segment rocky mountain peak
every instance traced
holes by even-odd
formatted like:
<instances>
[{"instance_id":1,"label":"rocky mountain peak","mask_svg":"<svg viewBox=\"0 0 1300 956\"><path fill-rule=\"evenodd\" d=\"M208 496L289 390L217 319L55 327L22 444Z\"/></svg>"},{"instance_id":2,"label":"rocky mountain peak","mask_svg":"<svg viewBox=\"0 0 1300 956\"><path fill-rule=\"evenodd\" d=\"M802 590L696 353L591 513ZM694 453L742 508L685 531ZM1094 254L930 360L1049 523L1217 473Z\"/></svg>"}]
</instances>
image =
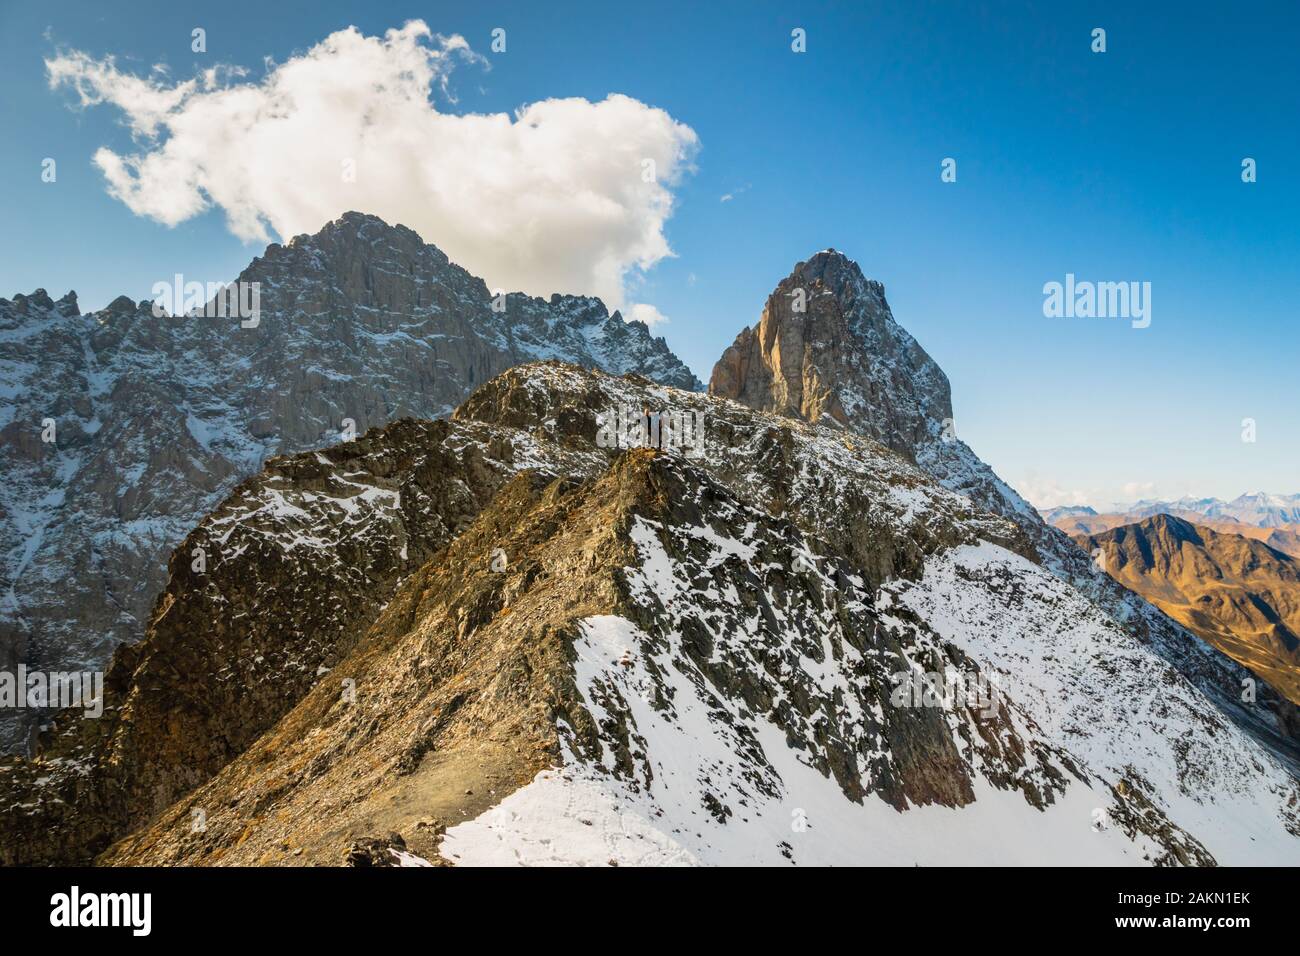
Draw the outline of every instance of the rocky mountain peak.
<instances>
[{"instance_id":1,"label":"rocky mountain peak","mask_svg":"<svg viewBox=\"0 0 1300 956\"><path fill-rule=\"evenodd\" d=\"M70 290L55 303L56 310L68 317L80 315L80 311L76 292Z\"/></svg>"},{"instance_id":2,"label":"rocky mountain peak","mask_svg":"<svg viewBox=\"0 0 1300 956\"><path fill-rule=\"evenodd\" d=\"M800 284L807 285L819 284L839 296L847 297L867 293L883 299L884 287L881 282L866 278L858 263L832 247L814 254L804 261L797 264L786 281L795 280Z\"/></svg>"},{"instance_id":3,"label":"rocky mountain peak","mask_svg":"<svg viewBox=\"0 0 1300 956\"><path fill-rule=\"evenodd\" d=\"M952 416L950 390L946 375L912 337L894 321L881 283L865 278L857 263L831 248L798 263L768 298L758 324L743 330L714 367L709 392L767 411L815 421L826 417L848 430L867 435L914 459L919 445L940 434Z\"/></svg>"},{"instance_id":4,"label":"rocky mountain peak","mask_svg":"<svg viewBox=\"0 0 1300 956\"><path fill-rule=\"evenodd\" d=\"M1300 563L1263 541L1197 524L1185 517L1159 513L1096 534L1076 536L1075 541L1111 576L1155 604L1215 648L1228 655L1296 703L1300 698Z\"/></svg>"},{"instance_id":5,"label":"rocky mountain peak","mask_svg":"<svg viewBox=\"0 0 1300 956\"><path fill-rule=\"evenodd\" d=\"M1168 514L1162 513L1150 517L1145 523L1151 532L1162 536L1166 536L1175 541L1188 541L1201 544L1201 537L1196 526L1183 518Z\"/></svg>"},{"instance_id":6,"label":"rocky mountain peak","mask_svg":"<svg viewBox=\"0 0 1300 956\"><path fill-rule=\"evenodd\" d=\"M964 495L979 508L1015 522L1030 541L1038 562L1049 572L1089 596L1115 623L1139 631L1161 656L1253 734L1292 755L1295 751L1294 738L1300 729L1300 714L1290 702L1273 695L1268 705L1244 713L1235 700L1246 671L1222 656L1207 656L1200 641L1140 597L1104 575L1065 534L1050 526L960 438L953 415L949 380L937 364L895 320L880 283L867 280L855 262L828 248L799 263L769 296L757 325L744 329L714 367L709 392L779 415L829 424L876 439L910 459L943 487ZM1285 513L1272 509L1269 520L1281 520Z\"/></svg>"},{"instance_id":7,"label":"rocky mountain peak","mask_svg":"<svg viewBox=\"0 0 1300 956\"><path fill-rule=\"evenodd\" d=\"M138 309L137 303L129 297L124 295L120 295L111 301L101 312L110 316L121 315L130 315L135 313Z\"/></svg>"},{"instance_id":8,"label":"rocky mountain peak","mask_svg":"<svg viewBox=\"0 0 1300 956\"><path fill-rule=\"evenodd\" d=\"M293 292L308 282L317 286L303 312L312 317L344 308L364 310L363 318L387 335L395 322L383 320L386 313L399 316L398 328L409 326L406 315L428 313L473 318L468 328L461 321L457 336L472 335L502 354L481 357L468 385L473 386L512 365L534 359L554 358L616 372L636 372L677 387L702 390L703 384L643 322L627 322L597 297L556 292L545 298L491 287L406 226L389 224L377 216L352 211L331 222L315 234L295 236L287 245L273 244L240 275L242 282L260 281L264 296L284 294L286 283ZM448 411L464 393L446 405Z\"/></svg>"},{"instance_id":9,"label":"rocky mountain peak","mask_svg":"<svg viewBox=\"0 0 1300 956\"><path fill-rule=\"evenodd\" d=\"M16 293L12 300L0 298L0 312L23 316L53 313L65 317L74 317L80 314L77 298L75 291L69 291L57 301L52 300L45 288L39 288L28 294Z\"/></svg>"},{"instance_id":10,"label":"rocky mountain peak","mask_svg":"<svg viewBox=\"0 0 1300 956\"><path fill-rule=\"evenodd\" d=\"M16 295L14 301L16 305L25 310L34 309L45 311L51 310L55 305L44 288L38 288L28 296L20 294Z\"/></svg>"},{"instance_id":11,"label":"rocky mountain peak","mask_svg":"<svg viewBox=\"0 0 1300 956\"><path fill-rule=\"evenodd\" d=\"M402 224L391 224L377 216L352 210L344 213L336 219L328 222L315 233L301 233L290 238L287 247L302 246L324 248L331 246L354 244L373 246L385 241L397 241L413 247L428 246L437 249L432 244L428 244L414 231ZM285 248L274 242L268 250ZM446 260L445 254L439 253Z\"/></svg>"},{"instance_id":12,"label":"rocky mountain peak","mask_svg":"<svg viewBox=\"0 0 1300 956\"><path fill-rule=\"evenodd\" d=\"M257 322L172 304L169 315L154 316L151 304L123 296L80 319L73 293L55 303L44 289L1 302L0 470L7 480L0 487L0 663L57 670L101 668L117 644L139 641L166 576L166 553L242 479L257 472L269 457L327 446L404 417L435 419L448 415L477 386L519 363L555 359L698 391L702 384L666 343L589 296L497 294L410 229L351 211L314 233L271 245L237 277L260 287ZM0 713L0 753L23 745L33 714ZM184 276L188 283L219 277Z\"/></svg>"}]
</instances>

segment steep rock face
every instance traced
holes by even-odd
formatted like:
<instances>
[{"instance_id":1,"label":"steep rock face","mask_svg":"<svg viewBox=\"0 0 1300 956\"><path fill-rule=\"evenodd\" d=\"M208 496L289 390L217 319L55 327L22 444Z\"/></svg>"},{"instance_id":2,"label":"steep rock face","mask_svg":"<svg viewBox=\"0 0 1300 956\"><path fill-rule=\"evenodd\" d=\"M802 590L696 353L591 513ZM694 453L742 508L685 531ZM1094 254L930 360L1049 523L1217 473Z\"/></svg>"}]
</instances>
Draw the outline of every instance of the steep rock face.
<instances>
[{"instance_id":1,"label":"steep rock face","mask_svg":"<svg viewBox=\"0 0 1300 956\"><path fill-rule=\"evenodd\" d=\"M152 316L152 304L120 298L99 312L81 315L73 293L54 303L43 291L0 302L0 468L7 479L0 488L0 667L101 670L117 644L139 641L166 578L166 554L243 478L255 473L268 457L319 447L406 416L432 419L448 414L473 388L514 364L552 357L617 373L636 372L677 387L700 388L695 376L641 323L626 323L595 298L557 295L547 300L516 294L499 296L409 229L352 212L313 235L271 246L238 277L261 288L257 327L243 327L240 317ZM36 715L0 712L0 752L20 747ZM48 420L54 425L53 441L41 440Z\"/></svg>"},{"instance_id":2,"label":"steep rock face","mask_svg":"<svg viewBox=\"0 0 1300 956\"><path fill-rule=\"evenodd\" d=\"M969 498L977 508L1017 523L1044 568L1074 586L1191 680L1235 721L1300 771L1300 710L1270 686L1253 703L1241 700L1242 682L1251 674L1205 644L1139 596L1098 571L1064 533L1052 527L954 433L948 379L910 335L895 322L880 284L866 279L857 264L832 249L800 262L769 298L757 327L744 330L715 366L709 392L763 409L817 421L829 420L852 432L877 438L909 457L940 484ZM793 310L801 292L806 311Z\"/></svg>"},{"instance_id":3,"label":"steep rock face","mask_svg":"<svg viewBox=\"0 0 1300 956\"><path fill-rule=\"evenodd\" d=\"M770 294L757 327L744 329L714 367L708 391L765 411L816 421L825 416L858 433L865 434L910 457L933 429L952 417L950 390L946 376L911 336L894 321L880 283L865 279L856 263L828 249L799 264Z\"/></svg>"},{"instance_id":4,"label":"steep rock face","mask_svg":"<svg viewBox=\"0 0 1300 956\"><path fill-rule=\"evenodd\" d=\"M981 512L872 439L637 380L550 363L512 369L480 388L447 423L399 422L345 445L277 460L241 487L181 545L146 641L117 653L101 721L65 712L36 757L0 763L0 863L86 862L110 844L104 863L337 863L381 843L395 860L570 862L1207 862L1259 843L1294 856L1298 794L1278 758L1224 722L1216 707L1127 630L1106 623L1083 595L1028 562L1035 552L1016 524ZM601 446L601 424L617 407L703 414L708 447L697 459ZM1175 686L1182 741L1161 706L1130 708L1124 688L1108 703L1125 718L1099 728L1080 717L1107 689L1104 660L1115 657L1146 687ZM919 703L894 697L909 674L1004 675L997 708L940 692ZM1098 658L1049 650L1070 620L1101 618ZM1035 676L1015 672L1021 641L1044 652ZM1166 740L1165 751L1124 749L1119 733ZM1010 573L981 573L960 555L987 553ZM210 555L203 576L190 566L194 546ZM400 856L381 837L393 830L405 838ZM1208 827L1218 807L1236 823Z\"/></svg>"},{"instance_id":5,"label":"steep rock face","mask_svg":"<svg viewBox=\"0 0 1300 956\"><path fill-rule=\"evenodd\" d=\"M1094 535L1075 538L1109 575L1143 596L1179 622L1286 694L1294 702L1300 702L1300 562L1262 543L1236 534L1223 534L1170 515L1160 515Z\"/></svg>"},{"instance_id":6,"label":"steep rock face","mask_svg":"<svg viewBox=\"0 0 1300 956\"><path fill-rule=\"evenodd\" d=\"M983 538L1024 549L1013 525L975 512L966 500L931 484L909 464L866 439L846 443L842 435L687 392L558 365L534 365L508 371L477 391L449 423L403 421L320 451L273 459L259 475L243 483L181 543L172 557L169 580L142 644L120 648L109 671L103 719L82 719L76 710L62 715L34 760L17 760L0 772L0 862L85 861L116 836L136 826L215 773L291 708L384 605L399 582L467 525L506 478L525 468L550 477L587 478L599 473L617 450L597 445L598 415L650 405L700 411L709 423L710 448L703 464L753 498L823 531L856 558L873 584L899 573L919 574L926 552ZM206 570L193 570L200 553Z\"/></svg>"},{"instance_id":7,"label":"steep rock face","mask_svg":"<svg viewBox=\"0 0 1300 956\"><path fill-rule=\"evenodd\" d=\"M986 813L1007 815L1040 835L1071 833L1099 861L1210 862L1204 847L1157 811L1078 768L1067 754L1041 742L1013 703L986 712L962 703L917 708L892 703L895 672L973 664L919 621L878 615L859 575L839 556L822 555L815 569L790 571L821 550L790 524L749 508L692 465L649 449L621 454L602 477L579 484L516 479L450 548L400 587L388 608L331 676L351 674L358 690L350 701L330 681L317 688L266 738L147 828L114 846L102 860L112 864L332 862L363 833L391 826L415 834L401 842L426 859L440 852L450 863L726 863L927 862L966 850L934 834L910 844L899 832L947 821L969 832ZM471 785L453 800L473 762L492 766L491 784L514 791L500 809L461 823L479 805ZM1052 859L1061 845L1047 839L1018 848L1024 859ZM1097 804L1116 822L1105 834L1092 834L1087 807ZM419 793L429 793L440 817L419 827ZM498 547L511 559L494 573L487 556ZM565 839L558 827L591 829L584 839Z\"/></svg>"}]
</instances>

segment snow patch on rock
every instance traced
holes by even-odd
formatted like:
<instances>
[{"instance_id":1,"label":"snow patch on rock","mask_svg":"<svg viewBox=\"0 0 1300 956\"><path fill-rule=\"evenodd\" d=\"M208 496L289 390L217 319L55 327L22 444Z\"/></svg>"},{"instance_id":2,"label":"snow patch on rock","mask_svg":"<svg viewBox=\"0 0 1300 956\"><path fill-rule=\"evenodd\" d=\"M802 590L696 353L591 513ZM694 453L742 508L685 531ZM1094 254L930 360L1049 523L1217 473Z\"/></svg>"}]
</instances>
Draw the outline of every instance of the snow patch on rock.
<instances>
[{"instance_id":1,"label":"snow patch on rock","mask_svg":"<svg viewBox=\"0 0 1300 956\"><path fill-rule=\"evenodd\" d=\"M440 852L458 865L903 865L1058 864L1139 865L1154 847L1093 826L1093 811L1107 798L1083 783L1074 783L1057 803L1041 812L1028 805L1018 792L999 790L979 780L974 804L959 809L930 805L899 812L872 795L860 804L849 799L834 782L804 762L773 723L703 694L695 682L665 659L645 660L648 637L626 618L599 615L583 621L576 670L580 687L597 721L607 716L597 701L610 683L630 705L651 776L641 785L630 785L566 750L565 766L540 772L536 779L478 818L448 829ZM654 708L646 694L657 678L649 669L653 665L672 686L672 712ZM754 732L762 752L750 754L738 749L733 725L742 721ZM736 810L722 821L707 809L710 795Z\"/></svg>"}]
</instances>

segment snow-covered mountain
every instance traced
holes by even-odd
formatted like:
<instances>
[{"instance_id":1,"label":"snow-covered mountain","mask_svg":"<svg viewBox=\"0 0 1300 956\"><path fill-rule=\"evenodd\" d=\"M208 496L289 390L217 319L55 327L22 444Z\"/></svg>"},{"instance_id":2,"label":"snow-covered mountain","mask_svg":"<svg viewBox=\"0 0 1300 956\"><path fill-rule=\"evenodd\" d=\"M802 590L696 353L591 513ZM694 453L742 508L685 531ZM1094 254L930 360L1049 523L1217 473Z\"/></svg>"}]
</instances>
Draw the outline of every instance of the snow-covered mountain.
<instances>
[{"instance_id":1,"label":"snow-covered mountain","mask_svg":"<svg viewBox=\"0 0 1300 956\"><path fill-rule=\"evenodd\" d=\"M1048 572L1064 581L1199 688L1230 719L1296 768L1300 710L1267 685L1255 701L1242 700L1251 672L1202 642L1143 599L1095 568L1090 557L1000 479L955 433L950 387L946 375L893 316L880 283L866 279L856 263L834 250L824 250L802 262L773 291L756 326L743 330L712 371L710 393L738 400L753 407L822 422L880 439L909 458L943 486L967 496L977 507L1015 522L1031 543L1035 560Z\"/></svg>"},{"instance_id":2,"label":"snow-covered mountain","mask_svg":"<svg viewBox=\"0 0 1300 956\"><path fill-rule=\"evenodd\" d=\"M446 421L403 419L326 448L275 458L233 490L176 548L143 641L115 652L99 720L63 711L33 757L0 762L0 863L216 864L753 863L1294 863L1300 860L1300 792L1293 708L1263 685L1256 699L1241 694L1245 671L1096 569L953 435L947 377L892 318L881 287L829 250L800 265L719 364L709 394L554 362L513 367L480 385ZM648 407L677 442L628 449L610 438Z\"/></svg>"},{"instance_id":3,"label":"snow-covered mountain","mask_svg":"<svg viewBox=\"0 0 1300 956\"><path fill-rule=\"evenodd\" d=\"M499 296L409 229L350 212L313 235L270 246L237 279L261 289L257 325L232 317L154 316L152 303L119 298L101 311L81 315L73 292L54 302L43 290L0 300L0 574L0 669L100 670L117 644L139 640L166 579L167 554L242 479L257 472L271 455L321 447L402 417L434 418L448 414L476 386L521 361L555 358L616 373L635 372L676 387L701 388L691 371L641 322L626 322L595 298L557 295L547 300L514 294ZM0 708L0 753L18 747L32 725L33 712Z\"/></svg>"},{"instance_id":4,"label":"snow-covered mountain","mask_svg":"<svg viewBox=\"0 0 1300 956\"><path fill-rule=\"evenodd\" d=\"M511 369L477 390L447 422L401 421L327 450L277 459L230 495L175 551L169 583L143 643L117 652L102 720L64 713L38 758L0 766L0 863L99 860L106 863L328 864L376 857L397 863L1123 863L1294 862L1300 858L1300 792L1288 767L1139 636L1046 568L1021 526L979 509L870 437L632 378L548 363ZM707 447L700 457L607 446L599 436L615 410L646 408L703 418ZM212 557L201 575L185 557L198 546Z\"/></svg>"},{"instance_id":5,"label":"snow-covered mountain","mask_svg":"<svg viewBox=\"0 0 1300 956\"><path fill-rule=\"evenodd\" d=\"M1053 526L1059 521L1066 518L1096 516L1097 512L1089 506L1062 506L1039 511L1045 522Z\"/></svg>"},{"instance_id":6,"label":"snow-covered mountain","mask_svg":"<svg viewBox=\"0 0 1300 956\"><path fill-rule=\"evenodd\" d=\"M1258 492L1239 496L1229 501L1216 498L1199 498L1185 497L1171 501L1141 500L1127 507L1121 512L1137 519L1164 513L1187 517L1198 515L1213 519L1234 521L1261 528L1277 528L1300 523L1300 494L1272 494Z\"/></svg>"}]
</instances>

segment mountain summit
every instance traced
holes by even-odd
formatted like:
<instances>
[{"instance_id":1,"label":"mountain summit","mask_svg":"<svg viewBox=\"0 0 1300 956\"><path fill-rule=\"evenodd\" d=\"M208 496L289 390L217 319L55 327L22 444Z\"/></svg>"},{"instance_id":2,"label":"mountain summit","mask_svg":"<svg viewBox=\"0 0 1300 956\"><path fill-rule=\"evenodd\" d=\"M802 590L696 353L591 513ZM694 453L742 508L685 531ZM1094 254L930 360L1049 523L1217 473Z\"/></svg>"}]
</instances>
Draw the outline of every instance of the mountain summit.
<instances>
[{"instance_id":1,"label":"mountain summit","mask_svg":"<svg viewBox=\"0 0 1300 956\"><path fill-rule=\"evenodd\" d=\"M581 296L498 295L408 228L352 211L313 234L270 246L237 277L260 288L260 315L255 326L231 317L153 315L153 303L120 297L102 310L82 315L72 293L55 302L44 290L0 300L0 370L6 385L0 395L0 669L100 670L116 645L141 639L154 601L164 586L167 553L242 479L255 474L271 456L324 446L405 416L432 418L448 415L475 387L520 362L553 358L688 389L701 388L693 373L641 322L626 322L597 299ZM0 753L23 746L37 712L0 708Z\"/></svg>"},{"instance_id":2,"label":"mountain summit","mask_svg":"<svg viewBox=\"0 0 1300 956\"><path fill-rule=\"evenodd\" d=\"M733 399L760 410L816 421L826 417L850 430L868 435L914 459L918 445L939 435L952 418L950 387L946 375L909 333L894 321L881 283L865 278L858 264L835 250L825 250L798 264L768 298L757 326L744 329L715 365L709 384L709 393Z\"/></svg>"},{"instance_id":3,"label":"mountain summit","mask_svg":"<svg viewBox=\"0 0 1300 956\"><path fill-rule=\"evenodd\" d=\"M942 485L966 496L980 508L1015 522L1033 546L1036 559L1043 567L1084 594L1120 626L1140 636L1252 734L1287 753L1298 767L1296 737L1300 732L1300 714L1289 700L1268 688L1262 703L1243 708L1239 690L1250 673L1223 655L1207 656L1198 639L1137 595L1102 574L1066 535L1052 526L956 435L948 378L912 336L896 322L879 283L866 278L856 263L835 250L824 250L797 264L769 296L757 325L742 331L716 364L709 384L709 393L739 401L754 408L823 423L879 440L910 459Z\"/></svg>"}]
</instances>

